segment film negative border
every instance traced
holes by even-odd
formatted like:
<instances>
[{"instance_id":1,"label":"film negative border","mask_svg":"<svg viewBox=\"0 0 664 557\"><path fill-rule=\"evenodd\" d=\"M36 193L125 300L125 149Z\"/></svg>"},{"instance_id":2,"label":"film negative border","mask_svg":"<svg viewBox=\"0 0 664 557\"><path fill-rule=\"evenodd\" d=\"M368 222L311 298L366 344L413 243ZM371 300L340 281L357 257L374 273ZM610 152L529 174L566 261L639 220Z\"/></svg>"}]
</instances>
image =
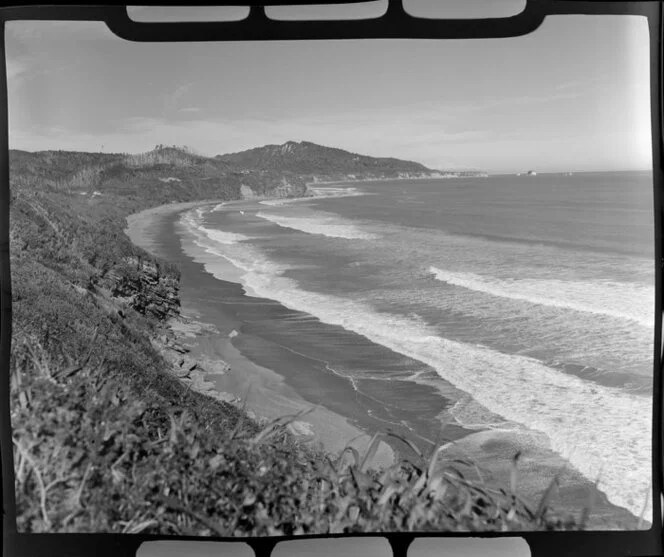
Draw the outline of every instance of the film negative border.
<instances>
[{"instance_id":1,"label":"film negative border","mask_svg":"<svg viewBox=\"0 0 664 557\"><path fill-rule=\"evenodd\" d=\"M661 497L664 480L662 465L662 324L664 261L662 227L664 222L663 169L662 58L663 9L660 1L625 2L621 1L528 0L525 11L509 18L461 20L431 20L412 17L404 9L402 0L390 0L386 14L376 19L345 21L274 21L265 16L264 6L330 3L319 0L292 0L287 2L263 0L259 5L252 5L249 18L237 22L155 23L137 22L130 19L125 6L92 6L71 4L66 6L17 5L0 8L2 51L0 66L0 363L2 369L0 407L0 452L3 480L3 553L13 557L39 555L65 555L132 556L143 542L159 540L202 540L198 538L143 535L89 534L21 534L16 531L14 494L12 489L14 478L9 416L9 380L8 373L11 333L11 282L9 262L9 159L6 63L4 49L4 23L16 20L58 20L103 21L113 33L125 40L147 42L180 41L237 41L371 39L462 39L514 37L535 31L549 15L586 14L640 15L648 19L650 35L651 75L651 110L653 142L653 172L655 208L656 313L654 358L653 463L653 510L661 518ZM517 535L526 539L534 557L566 555L662 555L662 523L655 523L650 531L628 532L524 532ZM465 537L463 533L423 533L359 534L363 536L387 538L396 557L406 556L408 547L416 537ZM257 539L220 538L203 538L207 541L222 540L249 544L258 557L268 557L277 542L284 540L349 537L345 535L280 537ZM504 534L477 532L476 537L513 537L514 533ZM256 3L220 1L215 5L244 5Z\"/></svg>"}]
</instances>

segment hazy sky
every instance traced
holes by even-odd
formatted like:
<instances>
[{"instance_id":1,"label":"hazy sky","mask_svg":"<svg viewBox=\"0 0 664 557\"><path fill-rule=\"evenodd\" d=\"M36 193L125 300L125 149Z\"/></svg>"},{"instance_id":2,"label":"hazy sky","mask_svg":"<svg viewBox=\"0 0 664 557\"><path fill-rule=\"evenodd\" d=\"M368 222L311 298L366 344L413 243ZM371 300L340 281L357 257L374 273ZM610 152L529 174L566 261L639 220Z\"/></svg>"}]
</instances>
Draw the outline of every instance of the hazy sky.
<instances>
[{"instance_id":1,"label":"hazy sky","mask_svg":"<svg viewBox=\"0 0 664 557\"><path fill-rule=\"evenodd\" d=\"M648 39L646 18L614 16L559 16L548 18L537 31L525 37L493 40L433 41L429 40L359 41L147 44L127 42L114 36L103 24L84 22L8 22L7 35L11 147L25 150L62 149L114 152L142 152L160 143L186 145L205 155L233 152L266 144L305 140L375 156L392 156L418 161L434 168L479 168L494 172L637 169L651 168Z\"/></svg>"}]
</instances>

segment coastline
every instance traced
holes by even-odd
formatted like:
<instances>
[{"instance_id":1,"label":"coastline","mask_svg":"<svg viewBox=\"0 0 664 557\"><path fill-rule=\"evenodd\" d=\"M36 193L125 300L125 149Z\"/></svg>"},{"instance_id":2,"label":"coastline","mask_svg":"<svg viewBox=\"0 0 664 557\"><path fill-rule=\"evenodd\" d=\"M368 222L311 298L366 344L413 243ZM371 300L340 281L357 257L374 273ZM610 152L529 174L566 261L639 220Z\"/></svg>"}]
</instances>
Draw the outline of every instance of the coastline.
<instances>
[{"instance_id":1,"label":"coastline","mask_svg":"<svg viewBox=\"0 0 664 557\"><path fill-rule=\"evenodd\" d=\"M436 180L476 178L485 178L490 176L486 173L480 173L473 175L457 175L453 173L443 173L436 176L399 176L395 177L369 178L353 178L325 181L326 180L307 182L307 187L311 186L360 183L394 181Z\"/></svg>"},{"instance_id":2,"label":"coastline","mask_svg":"<svg viewBox=\"0 0 664 557\"><path fill-rule=\"evenodd\" d=\"M156 229L155 224L163 219L174 215L188 209L203 205L225 203L225 200L217 199L219 200L198 201L164 204L131 214L126 217L127 225L124 232L130 239L133 244L155 255L156 238Z\"/></svg>"},{"instance_id":3,"label":"coastline","mask_svg":"<svg viewBox=\"0 0 664 557\"><path fill-rule=\"evenodd\" d=\"M321 406L315 406L301 397L279 374L248 359L230 342L235 330L232 323L221 323L222 327L201 320L201 308L185 295L181 300L181 316L168 322L168 331L159 339L153 340L153 345L172 366L172 373L192 389L214 398L241 407L245 403L248 416L258 420L269 420L310 410L307 415L289 425L290 432L297 438L335 455L350 445L362 453L371 441L371 436L344 417ZM191 208L222 203L231 204L235 201L211 200L168 204L129 215L125 232L132 242L155 256L171 260L159 239L164 227L172 228L180 213ZM374 466L383 467L391 465L395 459L394 451L382 441L372 461ZM184 359L184 366L178 365ZM187 373L193 365L193 371Z\"/></svg>"},{"instance_id":4,"label":"coastline","mask_svg":"<svg viewBox=\"0 0 664 557\"><path fill-rule=\"evenodd\" d=\"M312 407L311 401L305 400L301 383L294 387L283 374L260 365L243 355L245 346L240 350L230 341L236 326L232 318L221 312L215 314L215 319L202 319L206 323L215 322L217 333L178 338L204 361L224 361L230 368L225 372L206 377L214 384L215 392L235 403L249 392L247 407L255 416L269 419L286 414L293 414ZM488 480L508 484L512 457L517 450L525 450L519 465L519 493L536 504L540 495L565 463L561 457L537 444L534 436L514 431L497 430L471 431L460 428L454 436L454 443L445 453L451 458L473 458L482 468L481 481ZM191 258L174 240L177 216L181 212L190 208L218 203L218 201L202 201L183 204L166 205L131 216L129 236L135 244L161 257L172 261L178 252L181 262ZM321 406L290 428L295 435L321 444L326 451L334 453L340 450L355 436L365 434L363 438L352 443L361 451L371 437L343 410L343 403L337 413ZM631 514L610 504L605 495L594 488L591 483L574 470L566 472L556 498L564 502L565 508L575 509L574 514L578 515L594 492L596 504L590 525L595 529L608 530L617 528L616 522L631 524L637 522ZM182 309L186 319L195 321L210 311L203 300L185 294L182 298ZM395 452L382 442L381 449L374 460L374 464L385 466L393 461ZM263 197L224 203L228 205L259 201ZM159 241L165 231L170 238L165 241L170 247ZM215 294L215 301L224 298ZM132 228L134 221L141 224Z\"/></svg>"}]
</instances>

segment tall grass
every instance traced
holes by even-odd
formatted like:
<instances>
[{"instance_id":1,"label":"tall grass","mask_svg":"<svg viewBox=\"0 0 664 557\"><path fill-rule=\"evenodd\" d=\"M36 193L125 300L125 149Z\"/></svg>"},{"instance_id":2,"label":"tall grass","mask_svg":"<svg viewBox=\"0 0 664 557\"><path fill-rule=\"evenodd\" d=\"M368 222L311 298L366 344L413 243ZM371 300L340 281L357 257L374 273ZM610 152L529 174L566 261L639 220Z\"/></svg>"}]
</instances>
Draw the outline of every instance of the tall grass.
<instances>
[{"instance_id":1,"label":"tall grass","mask_svg":"<svg viewBox=\"0 0 664 557\"><path fill-rule=\"evenodd\" d=\"M286 426L306 413L282 417L260 427L243 413L223 404L206 404L208 415L199 414L202 399L175 382L169 387L181 395L167 399L156 381L142 392L103 362L82 362L65 373L59 372L42 349L29 349L26 343L16 349L12 369L12 417L19 529L32 532L136 532L185 535L249 536L406 531L515 531L577 528L573 521L563 522L550 512L547 491L535 510L516 495L516 483L508 489L468 481L466 477L474 463L462 460L445 460L439 447L428 457L406 458L385 469L375 470L371 463L383 435L376 435L362 454L350 446L337 456L315 451L297 442L289 433Z\"/></svg>"}]
</instances>

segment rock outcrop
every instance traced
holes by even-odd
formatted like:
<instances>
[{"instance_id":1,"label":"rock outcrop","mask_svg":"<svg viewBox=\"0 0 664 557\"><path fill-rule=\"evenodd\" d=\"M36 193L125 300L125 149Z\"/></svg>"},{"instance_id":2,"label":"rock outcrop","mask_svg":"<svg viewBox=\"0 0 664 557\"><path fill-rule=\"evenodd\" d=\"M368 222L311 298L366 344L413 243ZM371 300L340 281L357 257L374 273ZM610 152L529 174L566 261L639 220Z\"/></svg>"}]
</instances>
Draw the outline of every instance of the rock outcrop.
<instances>
[{"instance_id":1,"label":"rock outcrop","mask_svg":"<svg viewBox=\"0 0 664 557\"><path fill-rule=\"evenodd\" d=\"M170 366L166 371L193 390L217 400L237 405L241 403L240 398L233 394L217 390L211 378L231 372L230 366L221 359L212 359L190 348L188 344L194 341L194 347L196 337L220 333L213 325L196 321L183 316L168 320L168 327L163 334L151 339L152 346L164 359Z\"/></svg>"},{"instance_id":2,"label":"rock outcrop","mask_svg":"<svg viewBox=\"0 0 664 557\"><path fill-rule=\"evenodd\" d=\"M287 198L304 197L307 193L307 187L305 182L300 178L289 180L285 178L282 178L279 185L270 190L268 195L261 195L257 193L249 186L243 184L240 189L241 194L243 199L253 200L267 198Z\"/></svg>"},{"instance_id":3,"label":"rock outcrop","mask_svg":"<svg viewBox=\"0 0 664 557\"><path fill-rule=\"evenodd\" d=\"M128 307L144 315L156 318L161 324L158 330L162 331L155 337L151 338L151 344L168 365L167 371L193 390L218 400L232 404L239 404L241 399L230 393L217 391L214 382L209 380L210 375L222 375L231 371L228 364L220 360L213 360L192 352L187 342L201 335L218 334L218 330L213 325L199 322L180 315L179 279L171 273L164 272L158 263L133 256L125 258L123 262L108 273L107 277L112 283L110 293L113 300L121 306Z\"/></svg>"},{"instance_id":4,"label":"rock outcrop","mask_svg":"<svg viewBox=\"0 0 664 557\"><path fill-rule=\"evenodd\" d=\"M161 321L180 315L179 284L177 278L163 272L158 264L136 257L127 257L123 263L110 271L107 276L113 283L111 290L112 296L119 299L133 309L142 314L152 316Z\"/></svg>"}]
</instances>

